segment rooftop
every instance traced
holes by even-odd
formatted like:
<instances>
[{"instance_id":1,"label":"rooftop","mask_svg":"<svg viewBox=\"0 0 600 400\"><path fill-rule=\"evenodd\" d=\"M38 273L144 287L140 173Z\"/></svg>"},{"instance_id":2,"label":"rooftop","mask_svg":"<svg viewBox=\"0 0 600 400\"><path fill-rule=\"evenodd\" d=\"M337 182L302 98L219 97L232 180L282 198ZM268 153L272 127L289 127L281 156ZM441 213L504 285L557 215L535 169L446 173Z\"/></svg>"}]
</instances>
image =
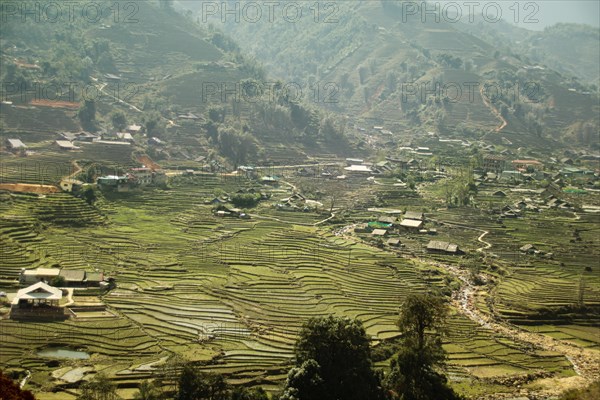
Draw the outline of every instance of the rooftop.
<instances>
[{"instance_id":1,"label":"rooftop","mask_svg":"<svg viewBox=\"0 0 600 400\"><path fill-rule=\"evenodd\" d=\"M422 212L408 211L407 210L403 217L406 219L421 220L425 217L424 216Z\"/></svg>"},{"instance_id":2,"label":"rooftop","mask_svg":"<svg viewBox=\"0 0 600 400\"><path fill-rule=\"evenodd\" d=\"M43 282L39 282L35 284L23 289L19 290L13 302L17 302L22 299L25 300L33 300L37 299L50 300L60 300L62 297L62 291Z\"/></svg>"},{"instance_id":3,"label":"rooftop","mask_svg":"<svg viewBox=\"0 0 600 400\"><path fill-rule=\"evenodd\" d=\"M430 241L427 246L427 249L430 250L445 251L443 252L456 253L458 250L458 245L442 241Z\"/></svg>"},{"instance_id":4,"label":"rooftop","mask_svg":"<svg viewBox=\"0 0 600 400\"><path fill-rule=\"evenodd\" d=\"M27 148L27 146L19 139L7 139L8 142L11 148L15 149L20 148Z\"/></svg>"},{"instance_id":5,"label":"rooftop","mask_svg":"<svg viewBox=\"0 0 600 400\"><path fill-rule=\"evenodd\" d=\"M103 280L103 274L100 272L87 272L86 275L86 281L91 282L99 282Z\"/></svg>"},{"instance_id":6,"label":"rooftop","mask_svg":"<svg viewBox=\"0 0 600 400\"><path fill-rule=\"evenodd\" d=\"M423 222L424 221L419 220L407 219L403 219L401 223L400 222L400 226L414 228L419 228L422 226Z\"/></svg>"},{"instance_id":7,"label":"rooftop","mask_svg":"<svg viewBox=\"0 0 600 400\"><path fill-rule=\"evenodd\" d=\"M38 268L36 269L29 269L22 271L23 275L36 276L58 276L60 272L60 269L56 268Z\"/></svg>"},{"instance_id":8,"label":"rooftop","mask_svg":"<svg viewBox=\"0 0 600 400\"><path fill-rule=\"evenodd\" d=\"M127 132L117 132L116 135L119 139L126 140L133 140L131 133Z\"/></svg>"},{"instance_id":9,"label":"rooftop","mask_svg":"<svg viewBox=\"0 0 600 400\"><path fill-rule=\"evenodd\" d=\"M368 166L364 165L352 165L348 167L343 168L347 171L352 172L365 172L369 173L372 172L370 168Z\"/></svg>"},{"instance_id":10,"label":"rooftop","mask_svg":"<svg viewBox=\"0 0 600 400\"><path fill-rule=\"evenodd\" d=\"M520 164L537 165L542 165L542 163L540 161L531 159L532 160L528 160L524 159L526 160L513 160L512 163L515 164Z\"/></svg>"},{"instance_id":11,"label":"rooftop","mask_svg":"<svg viewBox=\"0 0 600 400\"><path fill-rule=\"evenodd\" d=\"M62 148L73 149L77 149L80 147L74 146L72 142L65 140L56 140L56 144L60 147Z\"/></svg>"},{"instance_id":12,"label":"rooftop","mask_svg":"<svg viewBox=\"0 0 600 400\"><path fill-rule=\"evenodd\" d=\"M383 236L387 234L387 230L383 229L374 229L372 233L373 236Z\"/></svg>"},{"instance_id":13,"label":"rooftop","mask_svg":"<svg viewBox=\"0 0 600 400\"><path fill-rule=\"evenodd\" d=\"M85 278L86 273L82 270L68 270L62 269L60 273L60 276L64 277L67 282L82 282Z\"/></svg>"}]
</instances>

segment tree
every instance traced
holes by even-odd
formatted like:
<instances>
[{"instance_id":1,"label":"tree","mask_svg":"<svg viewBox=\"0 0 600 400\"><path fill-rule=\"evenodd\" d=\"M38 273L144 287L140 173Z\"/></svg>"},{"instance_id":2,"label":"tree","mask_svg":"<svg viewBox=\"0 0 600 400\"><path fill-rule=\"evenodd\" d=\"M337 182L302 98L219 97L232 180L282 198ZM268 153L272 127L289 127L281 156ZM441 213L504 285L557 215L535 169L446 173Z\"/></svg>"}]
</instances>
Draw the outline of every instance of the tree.
<instances>
[{"instance_id":1,"label":"tree","mask_svg":"<svg viewBox=\"0 0 600 400\"><path fill-rule=\"evenodd\" d=\"M83 104L80 107L78 111L78 117L83 128L90 131L95 131L96 128L95 124L96 112L95 100L85 100Z\"/></svg>"},{"instance_id":2,"label":"tree","mask_svg":"<svg viewBox=\"0 0 600 400\"><path fill-rule=\"evenodd\" d=\"M143 116L144 126L145 130L148 136L155 136L162 137L165 129L165 126L162 120L160 113L156 111L152 111Z\"/></svg>"},{"instance_id":3,"label":"tree","mask_svg":"<svg viewBox=\"0 0 600 400\"><path fill-rule=\"evenodd\" d=\"M126 117L124 113L120 111L116 111L112 113L111 117L111 121L113 126L116 130L121 131L125 129L127 125L127 121Z\"/></svg>"},{"instance_id":4,"label":"tree","mask_svg":"<svg viewBox=\"0 0 600 400\"><path fill-rule=\"evenodd\" d=\"M320 398L321 393L325 393L326 389L323 379L321 376L321 369L318 363L314 360L311 359L304 362L299 366L291 369L286 382L286 388L279 400L315 400Z\"/></svg>"},{"instance_id":5,"label":"tree","mask_svg":"<svg viewBox=\"0 0 600 400\"><path fill-rule=\"evenodd\" d=\"M0 399L5 400L35 400L35 398L30 391L25 391L21 390L18 384L11 379L0 370Z\"/></svg>"},{"instance_id":6,"label":"tree","mask_svg":"<svg viewBox=\"0 0 600 400\"><path fill-rule=\"evenodd\" d=\"M92 380L82 384L80 388L81 392L77 399L78 400L115 400L119 398L116 392L116 387L104 373L97 373Z\"/></svg>"},{"instance_id":7,"label":"tree","mask_svg":"<svg viewBox=\"0 0 600 400\"><path fill-rule=\"evenodd\" d=\"M320 123L319 134L321 137L327 141L334 142L339 142L343 137L343 136L336 126L333 118L328 116L322 119Z\"/></svg>"},{"instance_id":8,"label":"tree","mask_svg":"<svg viewBox=\"0 0 600 400\"><path fill-rule=\"evenodd\" d=\"M183 367L186 363L180 355L176 354L168 358L168 360L160 366L160 370L158 376L157 383L165 393L176 393L178 390L178 386L180 379L180 372Z\"/></svg>"},{"instance_id":9,"label":"tree","mask_svg":"<svg viewBox=\"0 0 600 400\"><path fill-rule=\"evenodd\" d=\"M301 400L362 400L366 399L375 400L383 398L383 392L380 386L380 376L373 370L368 337L361 322L357 320L329 316L310 319L303 327L295 347L296 367L289 372L282 399L290 400L294 399Z\"/></svg>"},{"instance_id":10,"label":"tree","mask_svg":"<svg viewBox=\"0 0 600 400\"><path fill-rule=\"evenodd\" d=\"M80 195L80 197L84 199L89 205L92 205L97 199L94 189L91 187L86 187L88 188L84 189Z\"/></svg>"},{"instance_id":11,"label":"tree","mask_svg":"<svg viewBox=\"0 0 600 400\"><path fill-rule=\"evenodd\" d=\"M445 366L445 353L442 347L442 341L447 313L447 307L442 298L429 294L409 295L402 306L398 324L403 336L402 346L396 358L392 360L390 373L386 379L386 383L396 397L405 400L452 400L461 398L447 384L446 377L437 371Z\"/></svg>"},{"instance_id":12,"label":"tree","mask_svg":"<svg viewBox=\"0 0 600 400\"><path fill-rule=\"evenodd\" d=\"M222 375L213 374L202 371L191 363L186 363L183 368L179 378L179 389L175 398L177 400L227 400L229 396L228 386Z\"/></svg>"},{"instance_id":13,"label":"tree","mask_svg":"<svg viewBox=\"0 0 600 400\"><path fill-rule=\"evenodd\" d=\"M236 207L247 208L251 208L256 206L259 202L261 198L260 194L244 193L239 194L232 195L231 201Z\"/></svg>"},{"instance_id":14,"label":"tree","mask_svg":"<svg viewBox=\"0 0 600 400\"><path fill-rule=\"evenodd\" d=\"M66 281L64 277L59 275L51 279L51 285L55 287L62 287L65 285Z\"/></svg>"},{"instance_id":15,"label":"tree","mask_svg":"<svg viewBox=\"0 0 600 400\"><path fill-rule=\"evenodd\" d=\"M208 116L209 120L214 122L217 123L223 123L225 120L226 115L226 111L225 107L217 106L210 106L208 109Z\"/></svg>"},{"instance_id":16,"label":"tree","mask_svg":"<svg viewBox=\"0 0 600 400\"><path fill-rule=\"evenodd\" d=\"M218 140L221 153L232 161L235 167L245 164L248 158L256 156L257 151L257 147L253 137L249 133L239 132L234 129L229 127L230 128L223 128L219 130Z\"/></svg>"}]
</instances>

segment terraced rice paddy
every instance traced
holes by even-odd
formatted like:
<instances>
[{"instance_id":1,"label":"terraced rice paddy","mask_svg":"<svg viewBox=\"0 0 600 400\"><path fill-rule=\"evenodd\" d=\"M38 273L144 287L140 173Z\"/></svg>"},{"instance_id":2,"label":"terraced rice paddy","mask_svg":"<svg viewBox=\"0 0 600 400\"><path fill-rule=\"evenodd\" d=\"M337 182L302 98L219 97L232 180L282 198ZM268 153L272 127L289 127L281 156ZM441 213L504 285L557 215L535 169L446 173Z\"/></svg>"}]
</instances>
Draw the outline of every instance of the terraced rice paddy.
<instances>
[{"instance_id":1,"label":"terraced rice paddy","mask_svg":"<svg viewBox=\"0 0 600 400\"><path fill-rule=\"evenodd\" d=\"M49 373L48 361L37 354L39 350L53 345L83 350L91 355L90 361L78 361L97 370L105 370L123 384L150 375L152 368L138 368L173 354L206 364L205 368L227 374L232 382L281 382L287 370L299 327L311 316L334 314L360 318L375 344L398 335L396 324L398 307L406 295L433 287L445 288L453 279L442 269L424 260L405 258L354 239L333 235L328 227L312 226L326 214L276 211L269 202L251 211L258 216L249 220L217 217L206 203L218 188L231 192L247 184L224 177L208 176L175 179L170 190L152 189L134 193L103 196L94 207L65 193L42 197L4 193L0 219L2 265L0 271L3 287L13 287L20 268L61 266L65 268L99 269L116 278L117 287L101 299L116 316L112 318L83 318L47 324L0 321L1 364L7 367L27 368ZM565 375L574 374L567 359L560 354L537 351L479 326L457 313L451 317L447 347L451 375L460 380L470 376L488 378L517 373L533 373L540 370ZM518 322L517 313L526 321L537 307L560 306L574 301L565 288L580 281L575 269L562 272L551 262L513 268L497 289L496 309ZM429 215L437 221L440 239L455 241L472 253L482 244L476 240L483 229L492 231L486 239L498 248L514 246L492 219L478 212L464 211L457 213L438 211ZM599 345L591 326L583 327L576 319L569 325L546 324L528 328L592 347ZM405 243L420 249L428 238L409 234ZM596 304L597 294L589 283L585 304ZM437 260L460 265L459 258L436 256ZM452 224L471 225L473 229L463 229ZM397 198L385 206L399 205ZM287 193L283 187L276 196ZM365 219L373 213L364 211Z\"/></svg>"},{"instance_id":2,"label":"terraced rice paddy","mask_svg":"<svg viewBox=\"0 0 600 400\"><path fill-rule=\"evenodd\" d=\"M505 337L498 336L493 332L477 326L472 321L457 315L450 323L448 339L449 343L445 347L449 354L449 365L455 368L460 367L467 370L471 374L479 378L486 378L517 373L521 374L542 371L558 372L569 375L573 373L569 362L559 353L536 351L522 344L518 344Z\"/></svg>"}]
</instances>

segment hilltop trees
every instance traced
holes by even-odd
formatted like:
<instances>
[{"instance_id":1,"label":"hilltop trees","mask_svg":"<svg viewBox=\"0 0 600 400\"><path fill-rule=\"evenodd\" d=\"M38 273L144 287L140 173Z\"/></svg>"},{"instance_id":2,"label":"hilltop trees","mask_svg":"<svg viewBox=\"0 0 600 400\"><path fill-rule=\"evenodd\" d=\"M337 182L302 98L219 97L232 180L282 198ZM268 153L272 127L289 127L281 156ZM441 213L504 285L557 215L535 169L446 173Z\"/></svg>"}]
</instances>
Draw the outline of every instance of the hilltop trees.
<instances>
[{"instance_id":1,"label":"hilltop trees","mask_svg":"<svg viewBox=\"0 0 600 400\"><path fill-rule=\"evenodd\" d=\"M402 305L401 314L398 324L403 336L403 344L396 358L392 360L392 369L386 380L386 384L394 394L395 398L406 400L453 400L462 398L447 385L446 377L437 371L444 366L445 356L441 340L444 330L447 313L447 307L441 298L428 294L410 295Z\"/></svg>"},{"instance_id":2,"label":"hilltop trees","mask_svg":"<svg viewBox=\"0 0 600 400\"><path fill-rule=\"evenodd\" d=\"M380 385L380 376L372 369L371 354L369 344L369 339L360 321L332 316L310 319L304 326L295 347L296 365L289 373L285 388L280 400L335 400L342 399L346 400L383 399L383 391Z\"/></svg>"},{"instance_id":3,"label":"hilltop trees","mask_svg":"<svg viewBox=\"0 0 600 400\"><path fill-rule=\"evenodd\" d=\"M232 161L236 169L238 165L243 165L248 159L250 157L257 154L258 149L255 140L249 133L244 132L240 132L232 128L224 128L219 129L218 138L218 143L221 153Z\"/></svg>"}]
</instances>

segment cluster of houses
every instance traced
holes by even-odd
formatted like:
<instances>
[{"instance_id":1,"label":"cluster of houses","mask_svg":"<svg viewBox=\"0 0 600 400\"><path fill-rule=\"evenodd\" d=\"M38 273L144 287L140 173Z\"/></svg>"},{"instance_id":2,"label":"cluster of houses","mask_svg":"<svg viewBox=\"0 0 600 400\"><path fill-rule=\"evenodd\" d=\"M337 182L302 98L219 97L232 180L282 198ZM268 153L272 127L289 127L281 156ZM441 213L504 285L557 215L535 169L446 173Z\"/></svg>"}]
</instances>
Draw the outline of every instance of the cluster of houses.
<instances>
[{"instance_id":1,"label":"cluster of houses","mask_svg":"<svg viewBox=\"0 0 600 400\"><path fill-rule=\"evenodd\" d=\"M76 144L77 142L82 143L97 143L121 145L130 145L135 143L134 135L140 133L143 127L139 125L133 124L128 126L124 132L117 132L113 134L106 133L101 135L83 131L79 132L61 132L58 134L59 138L54 141L54 145L59 149L65 151L72 151L79 150L81 147ZM13 153L17 153L27 151L28 147L21 139L15 138L8 138L5 142L6 148Z\"/></svg>"},{"instance_id":2,"label":"cluster of houses","mask_svg":"<svg viewBox=\"0 0 600 400\"><path fill-rule=\"evenodd\" d=\"M570 203L553 196L549 196L546 200L537 200L535 201L529 198L526 198L512 204L507 205L500 209L500 218L516 218L521 217L524 212L539 212L545 209L551 209L572 210L575 208Z\"/></svg>"},{"instance_id":3,"label":"cluster of houses","mask_svg":"<svg viewBox=\"0 0 600 400\"><path fill-rule=\"evenodd\" d=\"M385 240L385 244L391 247L401 247L403 245L399 236L404 233L428 234L433 235L438 234L435 228L425 229L425 223L426 221L425 216L422 212L410 211L406 211L401 219L390 215L381 216L375 221L371 221L367 223L358 225L354 228L354 232L360 234L369 234L371 238ZM431 240L425 249L430 253L459 254L463 254L458 245L445 242Z\"/></svg>"},{"instance_id":4,"label":"cluster of houses","mask_svg":"<svg viewBox=\"0 0 600 400\"><path fill-rule=\"evenodd\" d=\"M215 216L222 217L233 217L245 219L250 219L250 216L248 214L244 213L242 209L233 207L230 207L226 205L218 205L214 210Z\"/></svg>"},{"instance_id":5,"label":"cluster of houses","mask_svg":"<svg viewBox=\"0 0 600 400\"><path fill-rule=\"evenodd\" d=\"M417 233L435 233L435 230L430 230L424 229L425 217L422 212L406 211L402 219L392 216L381 216L375 221L371 221L365 224L358 225L355 229L355 232L360 233L369 233L374 237L381 237L386 236L392 233L408 232Z\"/></svg>"},{"instance_id":6,"label":"cluster of houses","mask_svg":"<svg viewBox=\"0 0 600 400\"><path fill-rule=\"evenodd\" d=\"M397 170L405 171L414 170L419 168L419 161L415 159L405 160L394 157L386 157L385 160L376 163L366 162L362 159L346 158L346 163L347 165L344 169L345 174L351 176L370 176L379 175L392 172L392 171Z\"/></svg>"},{"instance_id":7,"label":"cluster of houses","mask_svg":"<svg viewBox=\"0 0 600 400\"><path fill-rule=\"evenodd\" d=\"M308 199L300 193L293 193L292 195L286 198L281 199L280 202L275 205L277 209L285 211L301 211L306 212L315 210L323 207L323 204L317 201Z\"/></svg>"},{"instance_id":8,"label":"cluster of houses","mask_svg":"<svg viewBox=\"0 0 600 400\"><path fill-rule=\"evenodd\" d=\"M560 187L554 183L550 183L547 187L539 189L529 189L513 188L509 191L512 193L526 194L530 196L510 204L506 204L501 208L495 210L496 214L500 214L500 218L514 218L521 217L524 212L541 212L547 209L567 210L571 211L575 208L571 203L558 197L562 192ZM507 192L500 190L493 192L493 196L502 198L507 197Z\"/></svg>"},{"instance_id":9,"label":"cluster of houses","mask_svg":"<svg viewBox=\"0 0 600 400\"><path fill-rule=\"evenodd\" d=\"M482 169L476 172L475 179L481 181L498 181L510 183L517 183L531 181L549 180L560 185L563 179L574 178L582 178L590 180L594 180L598 179L598 173L586 168L580 168L573 166L573 161L570 157L565 157L559 160L555 159L549 160L555 167L560 166L559 171L549 172L545 169L544 163L534 159L517 159L509 162L505 156L496 154L488 154L483 157Z\"/></svg>"},{"instance_id":10,"label":"cluster of houses","mask_svg":"<svg viewBox=\"0 0 600 400\"><path fill-rule=\"evenodd\" d=\"M96 182L99 188L106 191L127 192L136 188L154 185L155 186L163 185L167 183L167 176L165 172L161 170L158 170L143 166L144 167L130 168L125 175L107 175L98 177Z\"/></svg>"},{"instance_id":11,"label":"cluster of houses","mask_svg":"<svg viewBox=\"0 0 600 400\"><path fill-rule=\"evenodd\" d=\"M205 201L204 204L210 205L214 205L213 211L215 216L222 217L233 217L245 219L250 219L249 215L239 208L230 206L232 200L229 194L222 194ZM252 187L250 188L241 188L236 191L236 195L249 194L255 196L261 201L270 199L270 195L264 191Z\"/></svg>"},{"instance_id":12,"label":"cluster of houses","mask_svg":"<svg viewBox=\"0 0 600 400\"><path fill-rule=\"evenodd\" d=\"M81 148L75 144L75 142L88 143L104 144L128 146L136 143L134 136L142 131L142 125L131 124L122 132L107 133L99 134L95 134L87 132L64 132L60 133L60 139L56 140L55 142L59 149L67 151L77 150Z\"/></svg>"}]
</instances>

